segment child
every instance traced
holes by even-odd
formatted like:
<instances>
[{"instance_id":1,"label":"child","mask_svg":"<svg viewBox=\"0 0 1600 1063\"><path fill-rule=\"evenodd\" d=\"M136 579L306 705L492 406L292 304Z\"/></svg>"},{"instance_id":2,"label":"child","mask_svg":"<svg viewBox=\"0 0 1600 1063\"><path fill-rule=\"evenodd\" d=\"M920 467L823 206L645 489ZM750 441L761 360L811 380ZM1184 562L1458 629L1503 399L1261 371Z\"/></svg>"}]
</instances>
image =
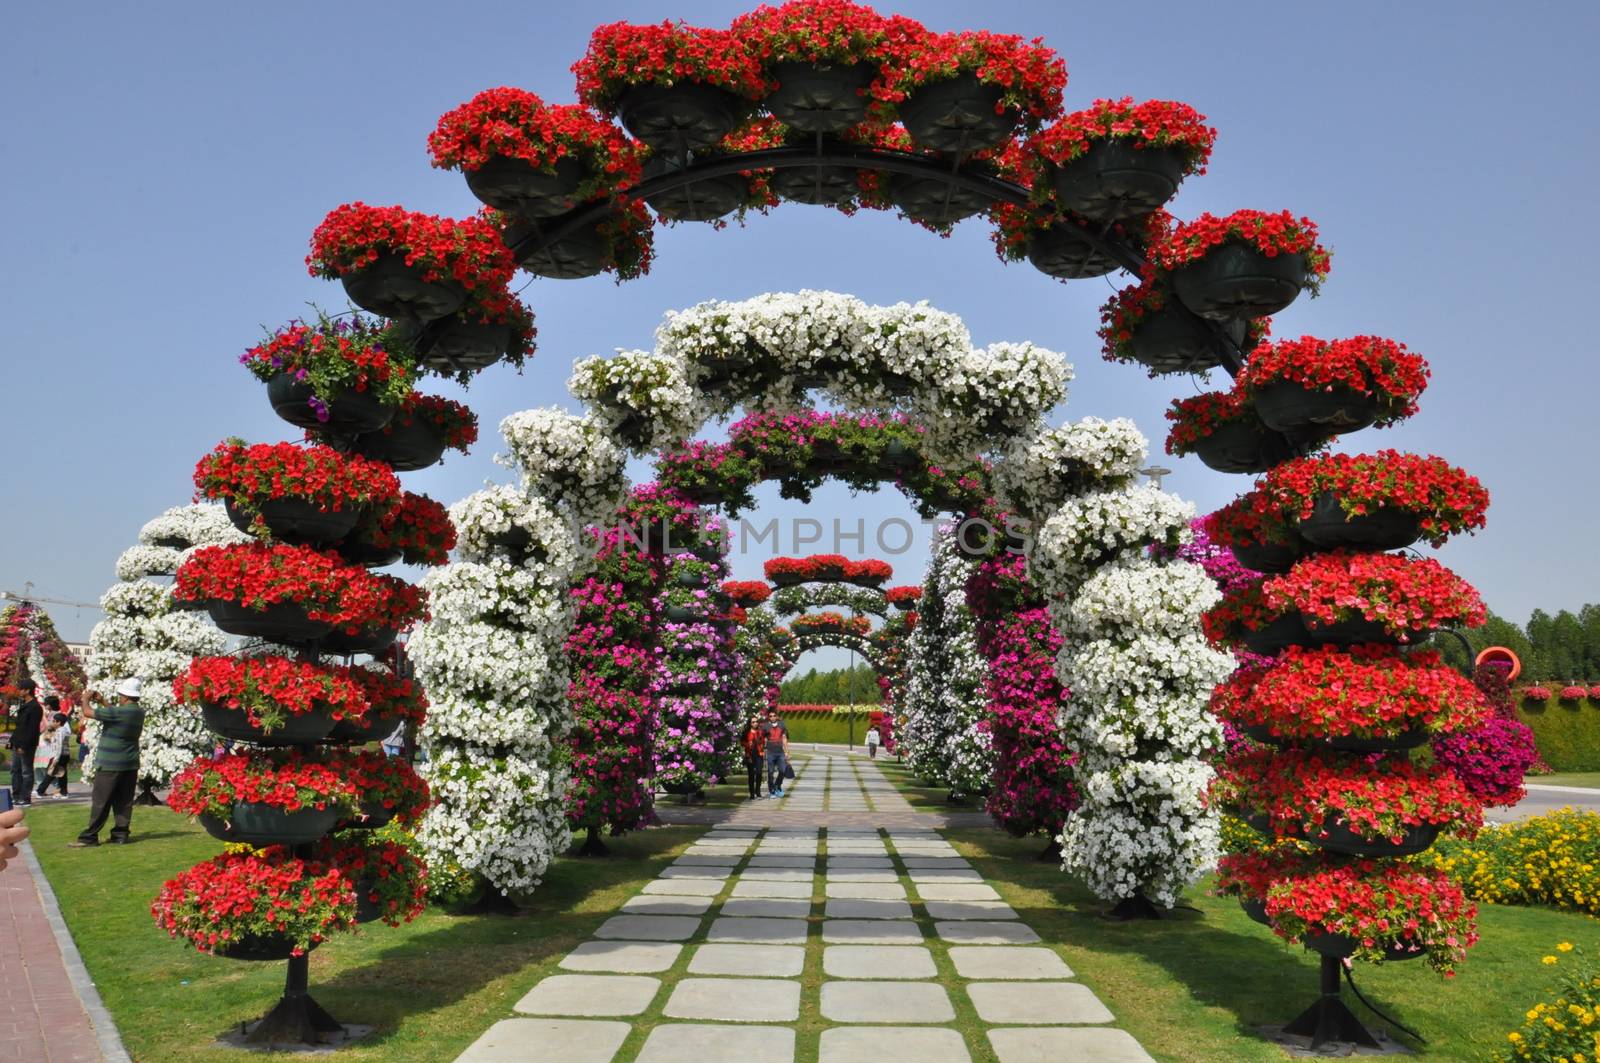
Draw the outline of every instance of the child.
<instances>
[{"instance_id":1,"label":"child","mask_svg":"<svg viewBox=\"0 0 1600 1063\"><path fill-rule=\"evenodd\" d=\"M57 713L47 717L35 759L35 770L40 779L37 791L39 797L46 797L53 782L59 786L58 798L67 796L67 764L70 755L66 746L67 730Z\"/></svg>"}]
</instances>

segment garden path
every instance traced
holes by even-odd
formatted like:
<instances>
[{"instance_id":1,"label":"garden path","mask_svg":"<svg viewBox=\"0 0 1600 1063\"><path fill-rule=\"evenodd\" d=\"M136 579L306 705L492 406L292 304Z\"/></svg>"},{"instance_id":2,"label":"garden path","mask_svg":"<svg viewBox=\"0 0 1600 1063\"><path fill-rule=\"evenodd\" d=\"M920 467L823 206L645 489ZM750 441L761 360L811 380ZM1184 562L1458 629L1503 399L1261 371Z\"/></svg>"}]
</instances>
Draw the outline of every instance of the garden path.
<instances>
[{"instance_id":1,"label":"garden path","mask_svg":"<svg viewBox=\"0 0 1600 1063\"><path fill-rule=\"evenodd\" d=\"M749 802L712 828L560 963L563 973L541 979L515 1006L517 1017L500 1020L464 1053L457 1063L505 1063L553 1059L576 1063L637 1059L641 1063L788 1063L800 1057L826 1063L868 1063L895 1055L935 1063L981 1059L1009 1063L1132 1063L1151 1059L1090 990L934 828L900 821L918 818L874 764L856 757L819 755L801 763L786 798Z\"/></svg>"}]
</instances>

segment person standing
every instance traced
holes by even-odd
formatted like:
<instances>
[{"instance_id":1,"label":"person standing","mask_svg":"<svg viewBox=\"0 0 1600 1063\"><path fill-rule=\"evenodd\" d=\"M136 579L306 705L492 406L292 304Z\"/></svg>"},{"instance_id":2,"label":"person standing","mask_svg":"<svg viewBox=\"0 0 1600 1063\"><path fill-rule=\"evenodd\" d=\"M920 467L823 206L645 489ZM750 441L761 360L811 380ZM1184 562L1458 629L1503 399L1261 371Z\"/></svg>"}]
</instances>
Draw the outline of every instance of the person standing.
<instances>
[{"instance_id":1,"label":"person standing","mask_svg":"<svg viewBox=\"0 0 1600 1063\"><path fill-rule=\"evenodd\" d=\"M138 678L127 678L116 687L118 704L109 707L98 694L90 692L83 716L102 722L102 729L95 751L97 765L91 791L90 823L70 846L75 848L99 846L99 833L109 815L114 812L115 820L109 839L113 844L124 844L130 841L131 818L139 765L139 741L146 711L138 704L142 684Z\"/></svg>"},{"instance_id":2,"label":"person standing","mask_svg":"<svg viewBox=\"0 0 1600 1063\"><path fill-rule=\"evenodd\" d=\"M52 783L59 783L61 797L66 796L66 773L63 748L67 734L59 716L53 713L44 720L44 731L39 742L35 759L35 774L38 780L37 796L42 798L47 796Z\"/></svg>"},{"instance_id":3,"label":"person standing","mask_svg":"<svg viewBox=\"0 0 1600 1063\"><path fill-rule=\"evenodd\" d=\"M762 730L769 796L773 798L783 798L786 773L789 765L787 752L788 736L786 727L774 708L768 708Z\"/></svg>"},{"instance_id":4,"label":"person standing","mask_svg":"<svg viewBox=\"0 0 1600 1063\"><path fill-rule=\"evenodd\" d=\"M24 808L31 805L34 783L34 759L41 736L43 709L35 695L37 685L33 679L23 679L18 685L27 698L14 713L15 726L10 738L11 758L11 786L15 804Z\"/></svg>"},{"instance_id":5,"label":"person standing","mask_svg":"<svg viewBox=\"0 0 1600 1063\"><path fill-rule=\"evenodd\" d=\"M765 742L761 717L757 714L751 714L741 736L741 745L746 768L749 799L759 799L762 795L762 770Z\"/></svg>"},{"instance_id":6,"label":"person standing","mask_svg":"<svg viewBox=\"0 0 1600 1063\"><path fill-rule=\"evenodd\" d=\"M875 759L881 742L881 737L877 727L870 727L865 737L865 743L868 753L870 759Z\"/></svg>"}]
</instances>

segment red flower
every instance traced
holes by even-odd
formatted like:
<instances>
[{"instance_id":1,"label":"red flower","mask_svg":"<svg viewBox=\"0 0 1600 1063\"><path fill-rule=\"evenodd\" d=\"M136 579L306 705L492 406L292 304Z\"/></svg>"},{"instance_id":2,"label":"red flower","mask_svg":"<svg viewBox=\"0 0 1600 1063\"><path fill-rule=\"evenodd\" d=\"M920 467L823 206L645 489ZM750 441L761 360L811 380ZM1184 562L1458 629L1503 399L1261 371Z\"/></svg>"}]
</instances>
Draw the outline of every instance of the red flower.
<instances>
[{"instance_id":1,"label":"red flower","mask_svg":"<svg viewBox=\"0 0 1600 1063\"><path fill-rule=\"evenodd\" d=\"M293 857L287 847L275 846L252 852L228 852L194 866L165 883L150 909L157 924L174 938L183 937L204 953L235 945L290 940L299 956L333 932L354 930L356 894L350 881L338 868L319 860L307 861Z\"/></svg>"},{"instance_id":2,"label":"red flower","mask_svg":"<svg viewBox=\"0 0 1600 1063\"><path fill-rule=\"evenodd\" d=\"M363 797L363 788L352 776L352 756L333 752L314 757L296 749L287 751L253 750L197 759L173 779L168 804L175 811L189 816L207 814L226 821L231 819L236 802L262 804L288 812L310 809L334 809L345 815L353 814Z\"/></svg>"},{"instance_id":3,"label":"red flower","mask_svg":"<svg viewBox=\"0 0 1600 1063\"><path fill-rule=\"evenodd\" d=\"M469 291L489 296L505 290L515 271L515 262L497 230L479 217L457 220L408 211L398 206L382 208L359 203L345 204L330 212L315 231L306 261L310 275L334 279L364 268L386 254L402 254L407 265L420 267L427 282L454 282Z\"/></svg>"},{"instance_id":4,"label":"red flower","mask_svg":"<svg viewBox=\"0 0 1600 1063\"><path fill-rule=\"evenodd\" d=\"M279 656L247 657L212 656L194 658L187 669L173 681L174 697L179 704L209 704L244 711L252 725L270 731L280 727L286 717L327 710L339 720L361 720L370 707L367 694L350 669Z\"/></svg>"},{"instance_id":5,"label":"red flower","mask_svg":"<svg viewBox=\"0 0 1600 1063\"><path fill-rule=\"evenodd\" d=\"M342 769L357 794L357 804L361 819L386 813L403 825L414 825L432 802L428 785L403 758L388 756L378 751L363 750L344 757Z\"/></svg>"},{"instance_id":6,"label":"red flower","mask_svg":"<svg viewBox=\"0 0 1600 1063\"><path fill-rule=\"evenodd\" d=\"M923 595L923 590L920 586L910 585L889 587L885 592L886 599L892 606L904 602L915 602L920 601Z\"/></svg>"},{"instance_id":7,"label":"red flower","mask_svg":"<svg viewBox=\"0 0 1600 1063\"><path fill-rule=\"evenodd\" d=\"M399 402L409 393L416 375L415 357L409 346L392 335L388 324L358 314L334 319L320 317L314 326L296 320L269 336L266 341L247 350L239 359L259 381L267 382L282 374L309 385L322 405L312 404L321 420L327 420L327 404L343 389L372 393L389 406Z\"/></svg>"},{"instance_id":8,"label":"red flower","mask_svg":"<svg viewBox=\"0 0 1600 1063\"><path fill-rule=\"evenodd\" d=\"M1104 360L1130 364L1135 361L1131 343L1134 333L1147 317L1166 308L1170 294L1165 284L1160 279L1147 279L1136 285L1122 289L1102 306L1100 312L1101 324L1096 334L1101 338ZM1250 320L1249 333L1242 346L1248 351L1270 335L1270 317ZM1149 375L1157 376L1153 369Z\"/></svg>"},{"instance_id":9,"label":"red flower","mask_svg":"<svg viewBox=\"0 0 1600 1063\"><path fill-rule=\"evenodd\" d=\"M653 25L635 25L624 22L602 25L594 30L586 55L573 66L580 101L610 116L615 116L617 100L630 88L641 85L669 85L681 80L716 86L753 102L765 94L767 87L759 62L727 31L700 28L668 21Z\"/></svg>"},{"instance_id":10,"label":"red flower","mask_svg":"<svg viewBox=\"0 0 1600 1063\"><path fill-rule=\"evenodd\" d=\"M419 422L432 425L443 438L447 447L466 453L478 438L478 418L467 405L441 397L413 392L404 401L389 424L381 432L391 436L396 429L409 428Z\"/></svg>"},{"instance_id":11,"label":"red flower","mask_svg":"<svg viewBox=\"0 0 1600 1063\"><path fill-rule=\"evenodd\" d=\"M448 554L457 544L457 533L444 506L427 496L405 491L397 503L383 510L373 512L359 524L348 540L364 544L376 553L389 554L399 550L403 563L422 566L442 565L448 563Z\"/></svg>"},{"instance_id":12,"label":"red flower","mask_svg":"<svg viewBox=\"0 0 1600 1063\"><path fill-rule=\"evenodd\" d=\"M1330 270L1330 254L1317 240L1318 233L1315 224L1308 218L1296 218L1286 210L1275 214L1245 209L1221 218L1206 213L1191 221L1177 225L1168 236L1150 246L1151 277L1162 271L1170 272L1202 258L1211 250L1229 241L1245 243L1268 257L1296 253L1304 258L1308 276L1307 287L1315 294Z\"/></svg>"},{"instance_id":13,"label":"red flower","mask_svg":"<svg viewBox=\"0 0 1600 1063\"><path fill-rule=\"evenodd\" d=\"M825 611L820 613L800 616L795 618L790 625L796 635L845 634L860 636L866 635L870 630L870 620L865 616L847 617L833 611Z\"/></svg>"},{"instance_id":14,"label":"red flower","mask_svg":"<svg viewBox=\"0 0 1600 1063\"><path fill-rule=\"evenodd\" d=\"M1164 416L1174 424L1164 444L1167 453L1179 456L1194 452L1200 443L1226 425L1243 424L1264 435L1266 430L1257 417L1253 408L1236 389L1225 392L1207 392L1173 402Z\"/></svg>"},{"instance_id":15,"label":"red flower","mask_svg":"<svg viewBox=\"0 0 1600 1063\"><path fill-rule=\"evenodd\" d=\"M377 628L405 629L426 616L424 591L394 577L375 575L358 566L344 565L328 555L307 547L255 545L204 547L194 552L178 571L174 591L175 600L194 602L213 600L229 601L259 612L277 604L294 603L304 608L310 619L331 623L351 634Z\"/></svg>"},{"instance_id":16,"label":"red flower","mask_svg":"<svg viewBox=\"0 0 1600 1063\"><path fill-rule=\"evenodd\" d=\"M1115 139L1133 140L1136 148L1181 148L1186 156L1185 174L1203 174L1216 137L1216 129L1205 125L1206 117L1185 103L1171 101L1151 100L1135 104L1131 96L1119 100L1099 99L1088 109L1070 113L1032 139L1028 146L1042 158L1058 165L1064 165L1084 155L1094 142Z\"/></svg>"},{"instance_id":17,"label":"red flower","mask_svg":"<svg viewBox=\"0 0 1600 1063\"><path fill-rule=\"evenodd\" d=\"M1312 628L1354 619L1378 622L1391 635L1408 636L1442 627L1478 627L1487 621L1487 611L1475 588L1436 561L1393 554L1332 551L1300 560L1288 574L1267 580L1262 587L1265 601L1270 607L1283 610L1298 608Z\"/></svg>"},{"instance_id":18,"label":"red flower","mask_svg":"<svg viewBox=\"0 0 1600 1063\"><path fill-rule=\"evenodd\" d=\"M1258 481L1251 506L1265 513L1275 511L1276 519L1295 522L1310 518L1319 494L1333 492L1346 516L1361 516L1381 509L1410 514L1418 519L1425 540L1438 547L1452 534L1484 527L1489 494L1476 478L1434 456L1421 456L1385 450L1369 455L1334 454L1297 460L1278 465Z\"/></svg>"},{"instance_id":19,"label":"red flower","mask_svg":"<svg viewBox=\"0 0 1600 1063\"><path fill-rule=\"evenodd\" d=\"M1342 388L1377 399L1381 405L1376 427L1386 427L1417 413L1417 399L1425 389L1430 373L1426 361L1392 340L1367 335L1329 342L1305 335L1297 340L1283 340L1257 347L1237 380L1236 389L1252 399L1266 386L1285 381L1310 390L1328 390Z\"/></svg>"},{"instance_id":20,"label":"red flower","mask_svg":"<svg viewBox=\"0 0 1600 1063\"><path fill-rule=\"evenodd\" d=\"M721 584L722 591L732 597L737 604L752 606L758 605L768 600L773 592L767 583L760 581L736 581L730 580Z\"/></svg>"},{"instance_id":21,"label":"red flower","mask_svg":"<svg viewBox=\"0 0 1600 1063\"><path fill-rule=\"evenodd\" d=\"M1547 702L1552 698L1552 693L1549 688L1542 686L1532 686L1525 688L1522 692L1522 697L1526 700L1540 703Z\"/></svg>"},{"instance_id":22,"label":"red flower","mask_svg":"<svg viewBox=\"0 0 1600 1063\"><path fill-rule=\"evenodd\" d=\"M918 24L905 20L894 29L884 51L886 98L899 101L919 87L970 73L981 83L1003 89L995 110L998 115L1010 107L1020 111L1025 127L1034 130L1060 114L1067 73L1064 61L1038 37L1030 41L1019 36L981 31L936 34L927 32Z\"/></svg>"},{"instance_id":23,"label":"red flower","mask_svg":"<svg viewBox=\"0 0 1600 1063\"><path fill-rule=\"evenodd\" d=\"M193 477L197 497L231 503L236 510L253 515L252 531L264 540L272 537L259 512L264 502L286 499L300 500L326 511L340 511L348 508L381 507L392 504L399 494L399 482L387 464L341 453L328 446L302 446L291 443L245 445L241 440L224 441L197 464Z\"/></svg>"}]
</instances>

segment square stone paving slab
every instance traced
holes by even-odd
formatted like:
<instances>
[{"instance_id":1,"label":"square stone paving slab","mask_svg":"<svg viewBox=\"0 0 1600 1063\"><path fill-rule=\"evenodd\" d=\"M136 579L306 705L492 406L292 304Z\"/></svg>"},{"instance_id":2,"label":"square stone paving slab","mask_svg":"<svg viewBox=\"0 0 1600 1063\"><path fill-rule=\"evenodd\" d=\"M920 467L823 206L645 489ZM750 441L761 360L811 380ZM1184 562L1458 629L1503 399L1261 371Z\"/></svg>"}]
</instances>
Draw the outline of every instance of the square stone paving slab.
<instances>
[{"instance_id":1,"label":"square stone paving slab","mask_svg":"<svg viewBox=\"0 0 1600 1063\"><path fill-rule=\"evenodd\" d=\"M658 877L662 879L725 879L732 871L732 866L686 866L670 865L662 869Z\"/></svg>"},{"instance_id":2,"label":"square stone paving slab","mask_svg":"<svg viewBox=\"0 0 1600 1063\"><path fill-rule=\"evenodd\" d=\"M721 917L714 920L707 934L707 942L739 942L796 945L804 945L807 934L807 922L802 919Z\"/></svg>"},{"instance_id":3,"label":"square stone paving slab","mask_svg":"<svg viewBox=\"0 0 1600 1063\"><path fill-rule=\"evenodd\" d=\"M927 948L917 946L831 945L824 948L823 957L824 972L828 977L851 979L912 979L933 978L938 975L931 953Z\"/></svg>"},{"instance_id":4,"label":"square stone paving slab","mask_svg":"<svg viewBox=\"0 0 1600 1063\"><path fill-rule=\"evenodd\" d=\"M925 883L914 883L917 894L925 901L955 901L1000 900L1000 896L991 886L981 883Z\"/></svg>"},{"instance_id":5,"label":"square stone paving slab","mask_svg":"<svg viewBox=\"0 0 1600 1063\"><path fill-rule=\"evenodd\" d=\"M859 869L882 870L893 870L895 864L886 856L882 857L860 856L842 856L834 855L830 849L830 853L826 860L826 865L829 870Z\"/></svg>"},{"instance_id":6,"label":"square stone paving slab","mask_svg":"<svg viewBox=\"0 0 1600 1063\"><path fill-rule=\"evenodd\" d=\"M825 897L830 898L861 899L904 899L906 895L905 888L897 882L883 883L837 882L825 882Z\"/></svg>"},{"instance_id":7,"label":"square stone paving slab","mask_svg":"<svg viewBox=\"0 0 1600 1063\"><path fill-rule=\"evenodd\" d=\"M751 857L748 869L769 868L791 868L814 869L816 862L816 857L808 855L793 854L795 855L758 855Z\"/></svg>"},{"instance_id":8,"label":"square stone paving slab","mask_svg":"<svg viewBox=\"0 0 1600 1063\"><path fill-rule=\"evenodd\" d=\"M813 891L813 885L809 879L804 882L739 881L734 884L731 896L735 898L811 898Z\"/></svg>"},{"instance_id":9,"label":"square stone paving slab","mask_svg":"<svg viewBox=\"0 0 1600 1063\"><path fill-rule=\"evenodd\" d=\"M924 904L930 917L939 920L974 920L979 919L998 920L1019 918L1017 912L1008 904L1000 900L973 900L957 901L924 899Z\"/></svg>"},{"instance_id":10,"label":"square stone paving slab","mask_svg":"<svg viewBox=\"0 0 1600 1063\"><path fill-rule=\"evenodd\" d=\"M880 1063L887 1059L912 1059L920 1063L969 1063L971 1058L961 1034L955 1030L920 1027L837 1027L822 1031L818 1063Z\"/></svg>"},{"instance_id":11,"label":"square stone paving slab","mask_svg":"<svg viewBox=\"0 0 1600 1063\"><path fill-rule=\"evenodd\" d=\"M717 854L711 855L686 853L673 862L669 867L731 867L736 865L741 861L741 856L734 854Z\"/></svg>"},{"instance_id":12,"label":"square stone paving slab","mask_svg":"<svg viewBox=\"0 0 1600 1063\"><path fill-rule=\"evenodd\" d=\"M996 1029L987 1033L999 1063L1038 1063L1042 1061L1080 1061L1096 1063L1154 1063L1153 1059L1130 1034L1123 1030L1101 1027L1077 1028L1018 1028Z\"/></svg>"},{"instance_id":13,"label":"square stone paving slab","mask_svg":"<svg viewBox=\"0 0 1600 1063\"><path fill-rule=\"evenodd\" d=\"M738 917L804 919L809 916L811 905L809 898L782 899L776 898L733 898L724 902L719 911L721 916Z\"/></svg>"},{"instance_id":14,"label":"square stone paving slab","mask_svg":"<svg viewBox=\"0 0 1600 1063\"><path fill-rule=\"evenodd\" d=\"M870 882L885 883L898 881L898 875L892 870L860 869L835 869L830 867L825 875L829 882Z\"/></svg>"},{"instance_id":15,"label":"square stone paving slab","mask_svg":"<svg viewBox=\"0 0 1600 1063\"><path fill-rule=\"evenodd\" d=\"M734 979L683 978L674 988L663 1009L663 1015L675 1018L709 1019L730 1022L788 1022L798 1019L801 987L798 981L764 978ZM757 1051L751 1058L766 1060L767 1051Z\"/></svg>"},{"instance_id":16,"label":"square stone paving slab","mask_svg":"<svg viewBox=\"0 0 1600 1063\"><path fill-rule=\"evenodd\" d=\"M809 883L813 877L813 871L807 868L754 867L741 872L740 881L799 882Z\"/></svg>"},{"instance_id":17,"label":"square stone paving slab","mask_svg":"<svg viewBox=\"0 0 1600 1063\"><path fill-rule=\"evenodd\" d=\"M900 854L901 862L909 869L941 869L972 870L972 865L965 859L960 857L932 856L921 856Z\"/></svg>"},{"instance_id":18,"label":"square stone paving slab","mask_svg":"<svg viewBox=\"0 0 1600 1063\"><path fill-rule=\"evenodd\" d=\"M707 897L676 895L639 895L626 900L621 907L622 913L640 915L658 915L697 916L705 913L713 900Z\"/></svg>"},{"instance_id":19,"label":"square stone paving slab","mask_svg":"<svg viewBox=\"0 0 1600 1063\"><path fill-rule=\"evenodd\" d=\"M823 1017L836 1022L855 1023L939 1023L952 1021L956 1015L945 988L933 983L854 981L829 981L822 984L820 1009Z\"/></svg>"},{"instance_id":20,"label":"square stone paving slab","mask_svg":"<svg viewBox=\"0 0 1600 1063\"><path fill-rule=\"evenodd\" d=\"M921 944L924 940L921 930L915 923L886 920L848 920L837 919L823 921L823 941L830 944L887 945Z\"/></svg>"},{"instance_id":21,"label":"square stone paving slab","mask_svg":"<svg viewBox=\"0 0 1600 1063\"><path fill-rule=\"evenodd\" d=\"M1023 944L1037 944L1040 940L1038 934L1030 927L1018 921L940 921L935 923L935 930L938 937L953 944L990 945Z\"/></svg>"},{"instance_id":22,"label":"square stone paving slab","mask_svg":"<svg viewBox=\"0 0 1600 1063\"><path fill-rule=\"evenodd\" d=\"M653 895L665 894L670 895L684 895L712 897L722 892L726 882L718 879L658 879L645 883L641 893Z\"/></svg>"},{"instance_id":23,"label":"square stone paving slab","mask_svg":"<svg viewBox=\"0 0 1600 1063\"><path fill-rule=\"evenodd\" d=\"M912 919L913 915L910 905L907 901L888 899L831 899L826 902L825 914L826 918L853 919Z\"/></svg>"},{"instance_id":24,"label":"square stone paving slab","mask_svg":"<svg viewBox=\"0 0 1600 1063\"><path fill-rule=\"evenodd\" d=\"M959 882L982 883L982 876L975 870L948 868L908 868L908 875L914 883Z\"/></svg>"},{"instance_id":25,"label":"square stone paving slab","mask_svg":"<svg viewBox=\"0 0 1600 1063\"><path fill-rule=\"evenodd\" d=\"M965 987L981 1019L992 1024L1027 1025L1091 1024L1114 1022L1114 1016L1087 986L1073 982L972 982Z\"/></svg>"},{"instance_id":26,"label":"square stone paving slab","mask_svg":"<svg viewBox=\"0 0 1600 1063\"><path fill-rule=\"evenodd\" d=\"M530 1059L560 1060L564 1063L610 1063L631 1029L630 1024L623 1022L517 1018L498 1021L457 1059L457 1063L510 1063Z\"/></svg>"},{"instance_id":27,"label":"square stone paving slab","mask_svg":"<svg viewBox=\"0 0 1600 1063\"><path fill-rule=\"evenodd\" d=\"M559 962L559 966L567 970L627 973L651 973L665 971L676 962L683 946L670 943L630 941L591 941L581 944Z\"/></svg>"},{"instance_id":28,"label":"square stone paving slab","mask_svg":"<svg viewBox=\"0 0 1600 1063\"><path fill-rule=\"evenodd\" d=\"M587 1016L629 1016L639 1014L646 1010L661 985L658 978L638 975L610 975L572 974L549 976L538 983L513 1006L518 1013L533 1015Z\"/></svg>"},{"instance_id":29,"label":"square stone paving slab","mask_svg":"<svg viewBox=\"0 0 1600 1063\"><path fill-rule=\"evenodd\" d=\"M639 941L680 941L691 937L698 931L701 921L697 916L622 915L616 915L606 920L594 933L595 937L605 939L621 939Z\"/></svg>"},{"instance_id":30,"label":"square stone paving slab","mask_svg":"<svg viewBox=\"0 0 1600 1063\"><path fill-rule=\"evenodd\" d=\"M752 977L796 977L802 973L805 951L801 946L741 944L707 944L699 947L691 958L687 970L689 974Z\"/></svg>"},{"instance_id":31,"label":"square stone paving slab","mask_svg":"<svg viewBox=\"0 0 1600 1063\"><path fill-rule=\"evenodd\" d=\"M1043 947L1007 946L973 946L969 947L950 947L948 953L960 977L973 980L985 980L1068 979L1074 977L1073 971L1053 950Z\"/></svg>"},{"instance_id":32,"label":"square stone paving slab","mask_svg":"<svg viewBox=\"0 0 1600 1063\"><path fill-rule=\"evenodd\" d=\"M795 1031L779 1026L760 1026L740 1027L683 1023L661 1025L652 1030L636 1059L636 1063L770 1063L791 1063L795 1048ZM550 1057L553 1063L560 1057Z\"/></svg>"}]
</instances>

